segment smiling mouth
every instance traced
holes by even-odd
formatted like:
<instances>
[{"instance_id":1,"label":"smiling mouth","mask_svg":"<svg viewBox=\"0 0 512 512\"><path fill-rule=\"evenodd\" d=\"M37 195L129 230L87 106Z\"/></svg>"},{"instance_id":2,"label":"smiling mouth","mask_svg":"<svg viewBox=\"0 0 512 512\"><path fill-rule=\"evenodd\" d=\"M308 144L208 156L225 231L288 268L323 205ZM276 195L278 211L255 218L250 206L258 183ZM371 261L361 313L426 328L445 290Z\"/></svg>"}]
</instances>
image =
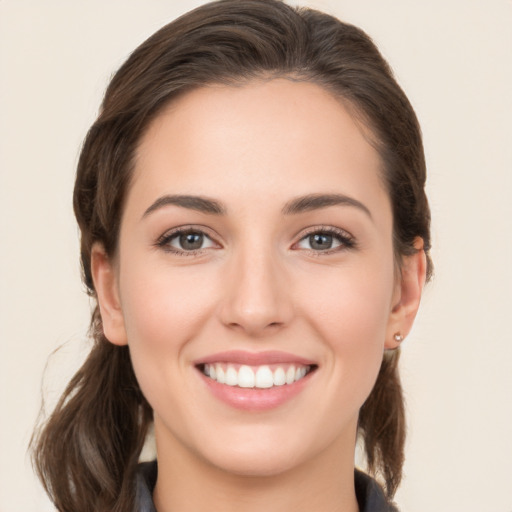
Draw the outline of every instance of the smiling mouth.
<instances>
[{"instance_id":1,"label":"smiling mouth","mask_svg":"<svg viewBox=\"0 0 512 512\"><path fill-rule=\"evenodd\" d=\"M316 369L317 365L285 364L277 364L253 366L245 365L238 365L223 363L214 363L210 364L201 364L197 366L204 375L220 384L224 384L228 386L243 388L267 389L282 386L290 385L301 380Z\"/></svg>"}]
</instances>

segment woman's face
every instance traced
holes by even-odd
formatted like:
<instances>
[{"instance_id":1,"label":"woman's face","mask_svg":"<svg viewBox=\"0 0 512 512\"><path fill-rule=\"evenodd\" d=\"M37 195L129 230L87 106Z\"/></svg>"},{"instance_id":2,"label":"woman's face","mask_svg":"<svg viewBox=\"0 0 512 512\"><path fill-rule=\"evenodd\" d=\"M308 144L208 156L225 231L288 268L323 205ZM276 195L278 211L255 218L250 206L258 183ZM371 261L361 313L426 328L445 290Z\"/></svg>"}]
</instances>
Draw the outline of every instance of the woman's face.
<instances>
[{"instance_id":1,"label":"woman's face","mask_svg":"<svg viewBox=\"0 0 512 512\"><path fill-rule=\"evenodd\" d=\"M196 90L175 101L150 125L138 148L134 175L122 219L118 255L112 264L96 254L95 273L106 336L115 344L128 343L137 379L154 412L158 453L170 452L198 459L216 467L240 474L276 474L319 457L329 448L333 454L348 453L352 461L358 412L373 387L385 349L398 329L401 288L394 271L391 204L381 181L381 160L362 129L340 102L318 85L275 79L236 87L213 86Z\"/></svg>"}]
</instances>

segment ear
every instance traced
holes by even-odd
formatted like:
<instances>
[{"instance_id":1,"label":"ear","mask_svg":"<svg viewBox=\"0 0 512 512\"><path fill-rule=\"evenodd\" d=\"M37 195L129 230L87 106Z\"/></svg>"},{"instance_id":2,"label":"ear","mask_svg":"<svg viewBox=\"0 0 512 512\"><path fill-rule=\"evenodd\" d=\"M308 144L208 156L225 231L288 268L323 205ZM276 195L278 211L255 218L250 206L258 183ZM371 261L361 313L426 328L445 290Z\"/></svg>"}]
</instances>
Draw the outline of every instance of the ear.
<instances>
[{"instance_id":1,"label":"ear","mask_svg":"<svg viewBox=\"0 0 512 512\"><path fill-rule=\"evenodd\" d=\"M116 345L127 345L127 338L123 315L119 295L117 276L113 264L101 244L95 243L92 248L91 255L91 270L101 316L104 334L107 339L112 343Z\"/></svg>"},{"instance_id":2,"label":"ear","mask_svg":"<svg viewBox=\"0 0 512 512\"><path fill-rule=\"evenodd\" d=\"M419 307L422 292L426 278L426 256L424 250L423 240L417 236L414 243L416 251L413 255L403 257L400 274L397 278L396 286L393 298L393 307L389 318L386 336L385 345L385 349L396 349L411 330L415 318Z\"/></svg>"}]
</instances>

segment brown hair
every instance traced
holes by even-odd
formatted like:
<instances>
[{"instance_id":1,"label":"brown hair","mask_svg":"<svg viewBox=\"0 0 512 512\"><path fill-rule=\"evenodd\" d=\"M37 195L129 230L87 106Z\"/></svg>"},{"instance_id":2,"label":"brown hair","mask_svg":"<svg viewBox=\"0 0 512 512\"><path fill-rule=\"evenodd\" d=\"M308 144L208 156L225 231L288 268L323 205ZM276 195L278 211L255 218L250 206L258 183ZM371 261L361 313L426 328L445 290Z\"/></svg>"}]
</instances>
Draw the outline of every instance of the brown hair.
<instances>
[{"instance_id":1,"label":"brown hair","mask_svg":"<svg viewBox=\"0 0 512 512\"><path fill-rule=\"evenodd\" d=\"M169 101L192 89L213 83L242 83L256 77L285 77L318 83L352 106L358 117L369 127L383 162L383 175L391 199L394 218L394 244L397 262L402 255L414 253L413 241L421 236L428 258L430 213L425 193L425 165L420 129L412 107L393 77L391 70L368 36L359 29L315 10L291 7L277 0L220 0L193 10L158 31L135 50L114 76L106 91L99 117L88 132L79 158L74 195L74 209L81 232L81 257L84 281L92 298L95 293L90 267L92 243L101 242L109 256L115 254L124 201L130 181L137 144L149 124ZM114 346L105 338L97 306L92 316L91 331L94 345L88 358L69 384L53 413L33 441L35 468L59 511L125 511L133 509L136 465L152 418L152 411L141 392L131 365L128 347ZM399 351L385 355L374 389L360 411L359 432L364 443L370 473L382 475L388 496L392 497L401 479L405 433L404 407L397 367Z\"/></svg>"}]
</instances>

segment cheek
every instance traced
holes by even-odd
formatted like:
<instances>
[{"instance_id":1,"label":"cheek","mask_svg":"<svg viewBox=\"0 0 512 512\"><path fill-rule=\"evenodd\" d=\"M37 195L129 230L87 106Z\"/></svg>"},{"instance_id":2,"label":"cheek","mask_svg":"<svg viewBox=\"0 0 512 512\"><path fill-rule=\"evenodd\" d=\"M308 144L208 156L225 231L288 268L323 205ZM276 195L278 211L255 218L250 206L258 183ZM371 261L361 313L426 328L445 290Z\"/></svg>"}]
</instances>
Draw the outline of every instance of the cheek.
<instances>
[{"instance_id":1,"label":"cheek","mask_svg":"<svg viewBox=\"0 0 512 512\"><path fill-rule=\"evenodd\" d=\"M164 265L155 264L150 268L141 268L136 265L126 266L127 270L121 278L123 285L121 291L122 305L129 343L134 344L142 343L163 350L175 350L182 340L193 337L195 331L211 311L211 282L189 271L181 271L174 269L170 272Z\"/></svg>"},{"instance_id":2,"label":"cheek","mask_svg":"<svg viewBox=\"0 0 512 512\"><path fill-rule=\"evenodd\" d=\"M189 371L189 341L193 340L212 316L212 285L199 276L190 276L190 269L187 274L166 268L157 264L144 267L132 262L125 266L126 271L121 276L121 297L123 313L132 362L137 378L146 397L152 404L167 389L173 389L186 381L184 372Z\"/></svg>"},{"instance_id":3,"label":"cheek","mask_svg":"<svg viewBox=\"0 0 512 512\"><path fill-rule=\"evenodd\" d=\"M352 390L360 390L363 401L371 390L381 364L388 322L391 311L391 301L393 290L393 266L391 260L389 264L369 265L341 269L338 273L331 273L323 278L317 274L315 280L311 275L303 281L304 288L296 294L305 298L300 302L303 314L327 348L325 363L336 376L333 382L343 381L349 383Z\"/></svg>"},{"instance_id":4,"label":"cheek","mask_svg":"<svg viewBox=\"0 0 512 512\"><path fill-rule=\"evenodd\" d=\"M391 264L378 266L364 265L346 267L332 272L306 274L302 282L301 289L297 290L297 297L301 298L302 308L319 329L324 330L330 339L348 343L359 341L361 343L376 341L383 344L386 325L391 311L391 302L393 291L393 268Z\"/></svg>"}]
</instances>

